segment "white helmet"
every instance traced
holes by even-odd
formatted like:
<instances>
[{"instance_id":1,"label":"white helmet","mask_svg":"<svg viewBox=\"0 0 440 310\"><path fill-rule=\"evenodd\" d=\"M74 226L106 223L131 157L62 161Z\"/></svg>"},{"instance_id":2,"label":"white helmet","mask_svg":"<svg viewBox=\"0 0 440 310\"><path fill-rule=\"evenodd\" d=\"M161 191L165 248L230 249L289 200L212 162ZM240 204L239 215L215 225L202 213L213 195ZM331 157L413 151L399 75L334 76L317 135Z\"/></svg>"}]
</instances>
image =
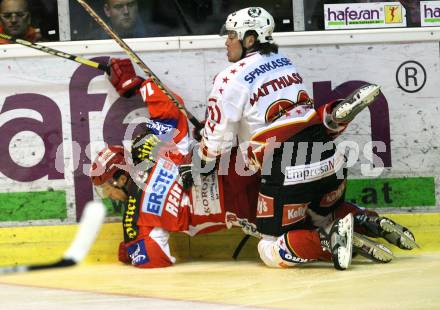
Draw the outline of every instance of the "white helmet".
<instances>
[{"instance_id":1,"label":"white helmet","mask_svg":"<svg viewBox=\"0 0 440 310\"><path fill-rule=\"evenodd\" d=\"M273 42L272 34L274 30L275 26L274 20L272 16L264 9L260 7L249 7L232 13L228 16L224 25L221 32L221 35L225 35L229 31L235 31L237 34L239 40L243 40L245 33L250 30L254 30L258 35L257 39L260 43Z\"/></svg>"}]
</instances>

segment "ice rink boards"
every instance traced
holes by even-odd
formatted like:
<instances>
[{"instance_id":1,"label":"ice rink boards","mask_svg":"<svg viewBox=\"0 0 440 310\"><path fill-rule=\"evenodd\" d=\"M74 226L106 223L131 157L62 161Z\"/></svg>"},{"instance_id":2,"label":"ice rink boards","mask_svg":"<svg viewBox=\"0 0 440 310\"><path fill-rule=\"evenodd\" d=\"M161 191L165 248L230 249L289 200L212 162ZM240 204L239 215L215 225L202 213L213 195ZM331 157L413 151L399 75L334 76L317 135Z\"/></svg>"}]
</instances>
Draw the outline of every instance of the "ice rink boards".
<instances>
[{"instance_id":1,"label":"ice rink boards","mask_svg":"<svg viewBox=\"0 0 440 310\"><path fill-rule=\"evenodd\" d=\"M116 227L111 224L104 228L86 263L78 267L3 276L0 277L0 309L125 309L129 310L140 309L343 309L440 309L440 216L435 214L389 216L413 229L422 249L409 252L401 251L392 246L396 257L390 264L375 264L357 257L348 271L336 271L330 264L317 263L284 270L266 268L255 257L254 241L247 245L238 262L230 260L230 247L221 248L217 245L227 239L235 245L237 232L227 232L191 240L179 238L173 240L175 250L181 254L186 249L190 254L173 267L161 269L140 270L111 261L106 255L100 256L109 244L113 247L115 242L109 235ZM29 256L33 256L31 261L48 261L45 253L49 251L54 259L59 256L56 250L51 251L36 240L26 248L26 242L20 240L19 229L1 228L0 233L0 257L3 262L11 263L12 257L5 255L6 248L16 248L15 255L19 255L22 261L29 262ZM15 234L15 245L6 242L9 233ZM212 260L214 249L220 260ZM59 237L69 239L60 232ZM21 256L27 250L28 257Z\"/></svg>"}]
</instances>

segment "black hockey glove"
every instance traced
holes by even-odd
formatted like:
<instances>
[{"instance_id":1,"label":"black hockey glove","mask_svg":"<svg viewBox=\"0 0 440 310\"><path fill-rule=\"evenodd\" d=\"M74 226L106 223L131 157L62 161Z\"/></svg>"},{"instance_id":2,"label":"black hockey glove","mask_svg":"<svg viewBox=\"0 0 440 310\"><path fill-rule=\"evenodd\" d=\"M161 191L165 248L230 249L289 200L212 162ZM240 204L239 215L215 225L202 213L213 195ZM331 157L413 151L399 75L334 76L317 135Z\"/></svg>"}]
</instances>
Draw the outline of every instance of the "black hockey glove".
<instances>
[{"instance_id":1,"label":"black hockey glove","mask_svg":"<svg viewBox=\"0 0 440 310\"><path fill-rule=\"evenodd\" d=\"M210 161L203 160L200 156L197 148L193 150L192 163L192 170L194 174L199 174L205 176L212 174L216 169L217 167L217 159L214 159Z\"/></svg>"},{"instance_id":2,"label":"black hockey glove","mask_svg":"<svg viewBox=\"0 0 440 310\"><path fill-rule=\"evenodd\" d=\"M192 135L194 139L198 142L200 142L202 140L203 132L206 121L207 120L204 120L200 122L201 126L201 128L194 127L192 131Z\"/></svg>"},{"instance_id":3,"label":"black hockey glove","mask_svg":"<svg viewBox=\"0 0 440 310\"><path fill-rule=\"evenodd\" d=\"M180 165L178 169L179 169L179 173L182 185L184 190L189 190L192 186L194 182L192 174L192 164L187 164L183 165Z\"/></svg>"}]
</instances>

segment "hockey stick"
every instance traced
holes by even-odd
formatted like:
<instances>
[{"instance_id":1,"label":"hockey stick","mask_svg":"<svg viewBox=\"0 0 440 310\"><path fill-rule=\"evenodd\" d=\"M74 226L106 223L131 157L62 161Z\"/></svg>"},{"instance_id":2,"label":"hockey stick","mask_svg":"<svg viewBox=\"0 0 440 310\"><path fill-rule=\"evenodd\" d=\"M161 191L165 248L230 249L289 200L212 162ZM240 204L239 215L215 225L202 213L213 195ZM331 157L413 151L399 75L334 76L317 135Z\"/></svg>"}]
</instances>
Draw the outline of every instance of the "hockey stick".
<instances>
[{"instance_id":1,"label":"hockey stick","mask_svg":"<svg viewBox=\"0 0 440 310\"><path fill-rule=\"evenodd\" d=\"M240 253L242 249L247 242L250 237L250 235L245 235L239 243L233 253L232 258L235 260L237 260Z\"/></svg>"},{"instance_id":2,"label":"hockey stick","mask_svg":"<svg viewBox=\"0 0 440 310\"><path fill-rule=\"evenodd\" d=\"M0 33L0 38L22 45L39 50L39 51L70 60L101 70L105 72L110 73L109 67L107 65L96 62L70 54L42 45L34 43L21 39L13 37L3 33Z\"/></svg>"},{"instance_id":3,"label":"hockey stick","mask_svg":"<svg viewBox=\"0 0 440 310\"><path fill-rule=\"evenodd\" d=\"M176 7L176 9L181 20L186 30L189 35L193 34L193 32L189 24L181 6L178 0L174 0L174 3Z\"/></svg>"},{"instance_id":4,"label":"hockey stick","mask_svg":"<svg viewBox=\"0 0 440 310\"><path fill-rule=\"evenodd\" d=\"M203 127L199 121L182 105L180 103L170 90L169 91L159 79L151 70L137 55L105 22L84 0L76 0L103 29L109 36L115 40L118 44L127 54L142 70L146 75L150 77L157 86L163 91L179 110L181 110L195 127L198 130L202 129Z\"/></svg>"},{"instance_id":5,"label":"hockey stick","mask_svg":"<svg viewBox=\"0 0 440 310\"><path fill-rule=\"evenodd\" d=\"M82 215L78 230L74 240L64 255L62 259L54 263L34 265L25 265L0 268L0 274L16 273L37 270L57 268L67 267L77 265L84 259L97 236L101 226L104 220L106 211L104 206L101 202L93 201L87 204Z\"/></svg>"},{"instance_id":6,"label":"hockey stick","mask_svg":"<svg viewBox=\"0 0 440 310\"><path fill-rule=\"evenodd\" d=\"M255 224L251 223L246 219L242 219L237 217L234 213L227 211L225 214L225 223L227 228L229 229L233 227L239 227L244 231L245 235L239 243L233 253L232 258L236 261L242 249L247 242L251 236L255 237L260 240L262 237L261 233L258 232Z\"/></svg>"}]
</instances>

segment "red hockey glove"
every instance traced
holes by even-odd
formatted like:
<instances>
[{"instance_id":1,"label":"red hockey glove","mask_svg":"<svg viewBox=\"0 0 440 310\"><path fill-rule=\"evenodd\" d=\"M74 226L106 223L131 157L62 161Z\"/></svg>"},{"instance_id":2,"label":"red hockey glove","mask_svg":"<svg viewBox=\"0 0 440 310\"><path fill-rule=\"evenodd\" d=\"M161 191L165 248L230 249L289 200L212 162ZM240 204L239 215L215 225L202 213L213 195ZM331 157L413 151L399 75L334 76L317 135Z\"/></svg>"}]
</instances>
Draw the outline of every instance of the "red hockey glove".
<instances>
[{"instance_id":1,"label":"red hockey glove","mask_svg":"<svg viewBox=\"0 0 440 310\"><path fill-rule=\"evenodd\" d=\"M127 247L124 242L120 242L119 246L118 257L119 261L126 264L130 264L131 261L129 257L128 258Z\"/></svg>"},{"instance_id":2,"label":"red hockey glove","mask_svg":"<svg viewBox=\"0 0 440 310\"><path fill-rule=\"evenodd\" d=\"M115 88L119 95L128 98L135 94L139 89L143 79L137 76L134 69L133 65L129 59L123 59L111 58L109 65L111 68L109 79L112 84Z\"/></svg>"}]
</instances>

